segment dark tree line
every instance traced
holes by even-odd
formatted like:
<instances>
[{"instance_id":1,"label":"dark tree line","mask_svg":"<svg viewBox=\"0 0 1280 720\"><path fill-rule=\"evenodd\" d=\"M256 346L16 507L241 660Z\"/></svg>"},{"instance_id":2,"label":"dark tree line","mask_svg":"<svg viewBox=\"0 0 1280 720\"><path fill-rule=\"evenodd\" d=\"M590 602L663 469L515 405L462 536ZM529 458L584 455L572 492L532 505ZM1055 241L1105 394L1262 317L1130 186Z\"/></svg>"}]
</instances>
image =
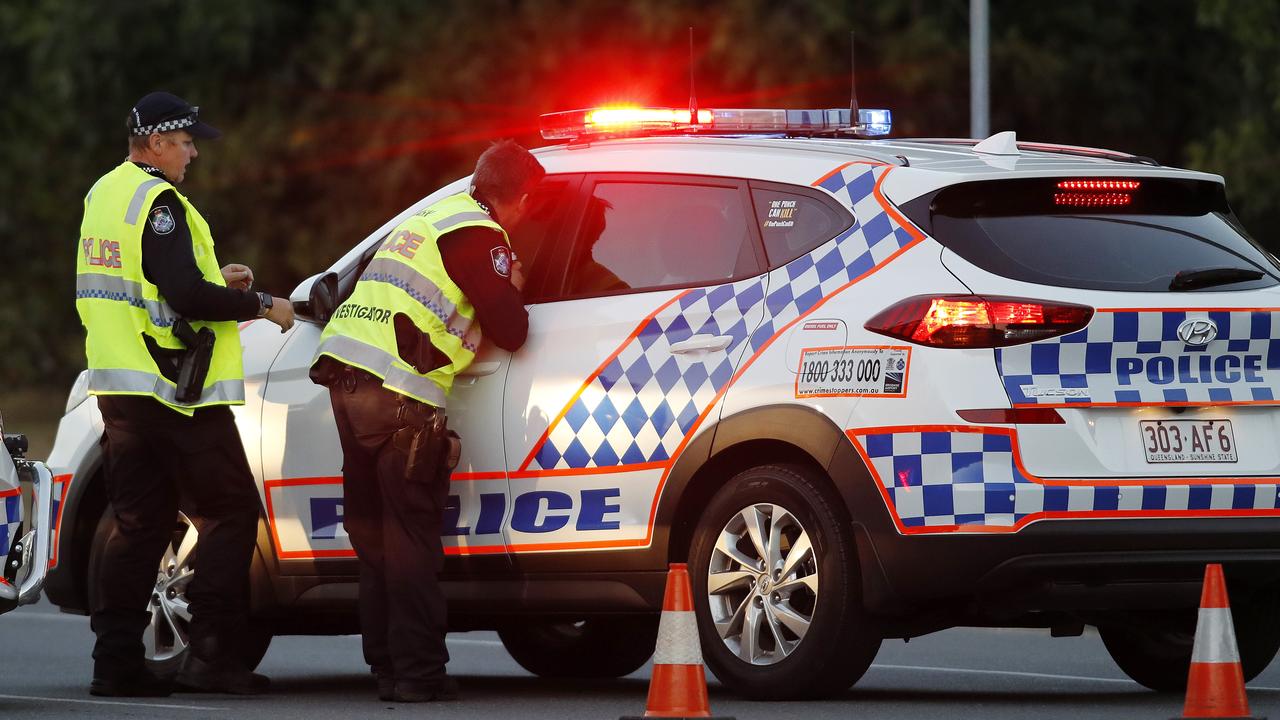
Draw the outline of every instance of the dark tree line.
<instances>
[{"instance_id":1,"label":"dark tree line","mask_svg":"<svg viewBox=\"0 0 1280 720\"><path fill-rule=\"evenodd\" d=\"M329 0L325 2L241 0L0 0L0 317L0 391L26 383L66 384L83 365L82 335L73 307L74 254L84 194L94 179L125 157L124 114L136 98L153 89L168 89L190 99L226 136L204 144L183 188L212 223L221 258L254 265L260 284L280 294L330 262L387 217L446 181L464 174L489 139L506 136L537 146L537 114L612 101L683 105L689 97L688 26L693 26L697 98L704 106L840 106L848 103L849 30L858 31L859 102L894 109L897 135L968 136L968 3L964 0L609 2L601 0ZM1270 0L1098 0L1056 4L991 0L992 125L1028 139L1112 147L1226 175L1232 203L1256 237L1280 245L1280 4Z\"/></svg>"}]
</instances>

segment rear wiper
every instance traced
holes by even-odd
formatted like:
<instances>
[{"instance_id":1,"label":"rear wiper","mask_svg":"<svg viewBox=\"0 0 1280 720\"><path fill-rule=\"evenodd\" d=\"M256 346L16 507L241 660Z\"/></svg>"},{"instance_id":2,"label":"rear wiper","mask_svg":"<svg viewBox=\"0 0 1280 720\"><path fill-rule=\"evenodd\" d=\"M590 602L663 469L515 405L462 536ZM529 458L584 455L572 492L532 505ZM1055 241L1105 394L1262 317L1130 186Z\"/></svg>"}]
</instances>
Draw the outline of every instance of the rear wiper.
<instances>
[{"instance_id":1,"label":"rear wiper","mask_svg":"<svg viewBox=\"0 0 1280 720\"><path fill-rule=\"evenodd\" d=\"M1223 267L1194 270L1186 270L1178 272L1171 281L1168 289L1172 291L1183 291L1258 279L1264 277L1265 273L1259 270L1234 267Z\"/></svg>"}]
</instances>

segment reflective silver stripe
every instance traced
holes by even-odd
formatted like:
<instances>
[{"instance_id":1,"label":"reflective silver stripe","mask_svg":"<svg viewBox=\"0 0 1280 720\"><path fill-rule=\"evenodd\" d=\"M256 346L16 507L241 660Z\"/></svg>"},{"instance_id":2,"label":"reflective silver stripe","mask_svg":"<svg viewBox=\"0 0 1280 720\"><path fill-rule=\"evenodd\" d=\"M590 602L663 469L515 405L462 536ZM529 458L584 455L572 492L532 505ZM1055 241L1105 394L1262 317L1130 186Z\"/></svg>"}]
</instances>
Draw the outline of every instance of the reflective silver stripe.
<instances>
[{"instance_id":1,"label":"reflective silver stripe","mask_svg":"<svg viewBox=\"0 0 1280 720\"><path fill-rule=\"evenodd\" d=\"M142 209L142 204L148 191L153 187L159 184L167 182L166 180L159 178L151 178L140 184L136 191L128 207L124 222L131 225L136 224L139 215Z\"/></svg>"},{"instance_id":2,"label":"reflective silver stripe","mask_svg":"<svg viewBox=\"0 0 1280 720\"><path fill-rule=\"evenodd\" d=\"M397 358L378 348L358 340L342 335L332 335L323 341L317 350L317 356L328 354L351 365L360 367L382 378L387 388L398 391L439 407L444 407L446 400L444 392L435 382L404 370L395 365Z\"/></svg>"},{"instance_id":3,"label":"reflective silver stripe","mask_svg":"<svg viewBox=\"0 0 1280 720\"><path fill-rule=\"evenodd\" d=\"M193 403L181 403L176 400L176 389L174 385L159 375L142 371L119 369L89 369L88 374L88 388L90 392L153 394L161 399L178 407L194 408L202 405L218 403L243 403L245 397L243 381L238 380L224 380L205 388L200 399Z\"/></svg>"},{"instance_id":4,"label":"reflective silver stripe","mask_svg":"<svg viewBox=\"0 0 1280 720\"><path fill-rule=\"evenodd\" d=\"M97 186L101 182L102 178L99 178L90 189L86 195L85 200L86 205L91 201L93 193Z\"/></svg>"},{"instance_id":5,"label":"reflective silver stripe","mask_svg":"<svg viewBox=\"0 0 1280 720\"><path fill-rule=\"evenodd\" d=\"M102 299L123 302L146 311L150 317L153 324L159 327L170 327L179 317L166 302L144 299L141 284L116 276L91 273L76 274L76 299Z\"/></svg>"},{"instance_id":6,"label":"reflective silver stripe","mask_svg":"<svg viewBox=\"0 0 1280 720\"><path fill-rule=\"evenodd\" d=\"M464 347L474 353L480 344L480 332L472 319L459 314L455 304L446 298L443 292L434 282L404 263L387 258L376 258L369 263L360 280L387 283L399 288L419 303L442 322L450 334L462 339Z\"/></svg>"},{"instance_id":7,"label":"reflective silver stripe","mask_svg":"<svg viewBox=\"0 0 1280 720\"><path fill-rule=\"evenodd\" d=\"M700 650L699 637L694 612L664 610L661 614L655 653L653 657L653 664L701 665L703 661Z\"/></svg>"},{"instance_id":8,"label":"reflective silver stripe","mask_svg":"<svg viewBox=\"0 0 1280 720\"><path fill-rule=\"evenodd\" d=\"M1191 663L1238 663L1239 659L1231 616L1229 608L1200 608L1194 642Z\"/></svg>"},{"instance_id":9,"label":"reflective silver stripe","mask_svg":"<svg viewBox=\"0 0 1280 720\"><path fill-rule=\"evenodd\" d=\"M464 212L455 214L433 224L434 229L442 232L456 226L467 222L480 221L492 221L491 215L483 212L473 211L471 212Z\"/></svg>"}]
</instances>

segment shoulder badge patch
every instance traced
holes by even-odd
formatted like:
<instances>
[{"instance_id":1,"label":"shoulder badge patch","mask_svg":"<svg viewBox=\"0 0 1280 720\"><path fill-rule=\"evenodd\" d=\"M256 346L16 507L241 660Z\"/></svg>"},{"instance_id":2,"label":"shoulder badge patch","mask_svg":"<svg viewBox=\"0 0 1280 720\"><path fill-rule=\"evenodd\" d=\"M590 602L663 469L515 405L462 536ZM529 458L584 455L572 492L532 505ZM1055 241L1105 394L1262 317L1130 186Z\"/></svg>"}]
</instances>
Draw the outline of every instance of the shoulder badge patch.
<instances>
[{"instance_id":1,"label":"shoulder badge patch","mask_svg":"<svg viewBox=\"0 0 1280 720\"><path fill-rule=\"evenodd\" d=\"M508 248L504 246L498 246L491 249L491 255L493 267L496 273L503 277L510 277L511 271L511 256Z\"/></svg>"},{"instance_id":2,"label":"shoulder badge patch","mask_svg":"<svg viewBox=\"0 0 1280 720\"><path fill-rule=\"evenodd\" d=\"M159 235L167 234L173 231L176 224L171 212L167 206L159 206L152 210L149 217L149 222L154 232Z\"/></svg>"}]
</instances>

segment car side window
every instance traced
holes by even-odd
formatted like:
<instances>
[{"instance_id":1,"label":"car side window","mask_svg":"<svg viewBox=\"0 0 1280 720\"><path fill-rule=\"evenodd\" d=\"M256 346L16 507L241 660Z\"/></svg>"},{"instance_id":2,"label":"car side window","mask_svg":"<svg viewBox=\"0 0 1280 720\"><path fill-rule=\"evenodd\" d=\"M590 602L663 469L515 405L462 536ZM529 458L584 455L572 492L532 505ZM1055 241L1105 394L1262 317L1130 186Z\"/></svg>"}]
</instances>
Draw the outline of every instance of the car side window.
<instances>
[{"instance_id":1,"label":"car side window","mask_svg":"<svg viewBox=\"0 0 1280 720\"><path fill-rule=\"evenodd\" d=\"M560 228L566 213L566 209L581 179L582 175L547 175L529 196L527 213L513 230L509 230L509 238L517 259L521 262L527 279L523 294L528 302L535 302L542 298L549 283L559 280L558 274L551 271L552 258L556 253L555 243L560 234Z\"/></svg>"},{"instance_id":2,"label":"car side window","mask_svg":"<svg viewBox=\"0 0 1280 720\"><path fill-rule=\"evenodd\" d=\"M662 288L700 286L721 283L760 272L750 220L749 201L742 182L734 180L649 181L626 179L598 179L591 186L565 283L565 297L588 297Z\"/></svg>"},{"instance_id":3,"label":"car side window","mask_svg":"<svg viewBox=\"0 0 1280 720\"><path fill-rule=\"evenodd\" d=\"M782 266L822 245L850 227L855 219L851 214L832 199L814 190L788 185L751 181L751 192L757 224L761 233L771 269Z\"/></svg>"}]
</instances>

